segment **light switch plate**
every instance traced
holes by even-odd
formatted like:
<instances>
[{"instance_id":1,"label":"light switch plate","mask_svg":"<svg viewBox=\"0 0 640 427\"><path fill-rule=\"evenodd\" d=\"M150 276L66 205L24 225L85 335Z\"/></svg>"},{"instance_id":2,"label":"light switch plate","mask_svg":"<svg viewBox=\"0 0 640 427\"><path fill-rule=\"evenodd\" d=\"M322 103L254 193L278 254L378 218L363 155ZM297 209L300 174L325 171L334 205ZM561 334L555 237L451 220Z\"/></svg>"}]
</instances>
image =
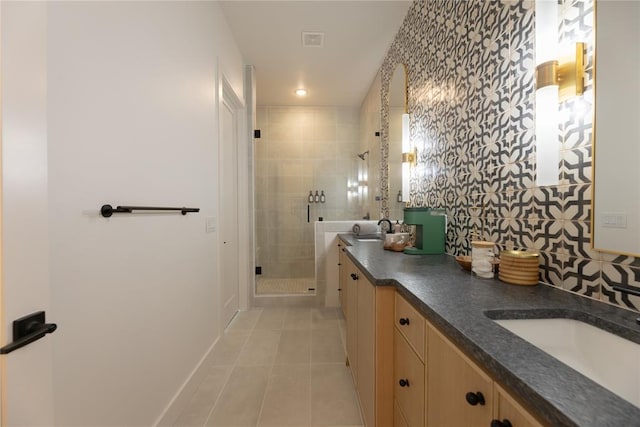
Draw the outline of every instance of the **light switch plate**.
<instances>
[{"instance_id":1,"label":"light switch plate","mask_svg":"<svg viewBox=\"0 0 640 427\"><path fill-rule=\"evenodd\" d=\"M602 213L602 227L611 228L619 228L623 229L627 228L627 213Z\"/></svg>"},{"instance_id":2,"label":"light switch plate","mask_svg":"<svg viewBox=\"0 0 640 427\"><path fill-rule=\"evenodd\" d=\"M215 217L206 217L206 231L207 233L211 233L216 231L216 224Z\"/></svg>"}]
</instances>

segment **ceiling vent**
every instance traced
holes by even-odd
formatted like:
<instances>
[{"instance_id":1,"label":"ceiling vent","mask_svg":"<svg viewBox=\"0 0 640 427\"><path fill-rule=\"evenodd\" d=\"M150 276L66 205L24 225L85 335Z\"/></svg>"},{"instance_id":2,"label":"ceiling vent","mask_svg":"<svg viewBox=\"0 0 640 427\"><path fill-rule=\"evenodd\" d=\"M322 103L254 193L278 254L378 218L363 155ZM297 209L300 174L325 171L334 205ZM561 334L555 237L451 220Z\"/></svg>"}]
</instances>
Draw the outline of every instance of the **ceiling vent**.
<instances>
[{"instance_id":1,"label":"ceiling vent","mask_svg":"<svg viewBox=\"0 0 640 427\"><path fill-rule=\"evenodd\" d=\"M323 47L324 43L324 32L302 32L302 43L303 47Z\"/></svg>"}]
</instances>

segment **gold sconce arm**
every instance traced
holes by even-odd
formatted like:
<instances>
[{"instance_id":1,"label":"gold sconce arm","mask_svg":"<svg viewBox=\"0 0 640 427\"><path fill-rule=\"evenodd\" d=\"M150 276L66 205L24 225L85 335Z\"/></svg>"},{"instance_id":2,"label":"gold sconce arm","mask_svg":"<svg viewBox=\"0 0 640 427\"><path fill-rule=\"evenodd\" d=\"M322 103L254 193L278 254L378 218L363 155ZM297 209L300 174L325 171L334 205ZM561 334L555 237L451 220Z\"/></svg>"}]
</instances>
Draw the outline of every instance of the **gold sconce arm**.
<instances>
[{"instance_id":1,"label":"gold sconce arm","mask_svg":"<svg viewBox=\"0 0 640 427\"><path fill-rule=\"evenodd\" d=\"M402 163L408 163L412 166L415 166L417 162L417 149L414 147L412 151L408 152L403 152L402 155Z\"/></svg>"},{"instance_id":2,"label":"gold sconce arm","mask_svg":"<svg viewBox=\"0 0 640 427\"><path fill-rule=\"evenodd\" d=\"M582 95L584 91L584 74L585 44L581 42L576 43L574 54L568 57L545 62L536 66L536 90L548 86L555 85L559 86L558 95L561 102L578 95Z\"/></svg>"}]
</instances>

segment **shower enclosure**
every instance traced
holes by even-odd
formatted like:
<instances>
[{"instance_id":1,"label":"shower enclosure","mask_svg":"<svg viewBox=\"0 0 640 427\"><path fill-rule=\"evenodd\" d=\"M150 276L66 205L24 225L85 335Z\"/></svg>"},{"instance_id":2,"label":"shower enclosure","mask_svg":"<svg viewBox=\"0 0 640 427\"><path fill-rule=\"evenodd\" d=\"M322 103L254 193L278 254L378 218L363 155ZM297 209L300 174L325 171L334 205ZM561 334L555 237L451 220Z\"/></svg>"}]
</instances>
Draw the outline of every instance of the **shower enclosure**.
<instances>
[{"instance_id":1,"label":"shower enclosure","mask_svg":"<svg viewBox=\"0 0 640 427\"><path fill-rule=\"evenodd\" d=\"M359 108L326 107L258 107L256 114L257 127L261 130L261 138L255 141L255 165L256 295L315 295L314 223L321 218L328 221L358 218L358 201L351 188L358 179L358 170L362 168L363 160L359 159Z\"/></svg>"}]
</instances>

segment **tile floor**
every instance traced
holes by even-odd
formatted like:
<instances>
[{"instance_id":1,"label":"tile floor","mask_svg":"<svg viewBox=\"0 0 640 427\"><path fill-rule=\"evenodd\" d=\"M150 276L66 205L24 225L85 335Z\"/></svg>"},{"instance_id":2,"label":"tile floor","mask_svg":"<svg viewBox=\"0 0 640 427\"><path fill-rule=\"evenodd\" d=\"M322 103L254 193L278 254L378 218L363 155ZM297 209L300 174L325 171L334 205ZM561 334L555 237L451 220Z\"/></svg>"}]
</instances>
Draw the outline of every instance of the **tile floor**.
<instances>
[{"instance_id":1,"label":"tile floor","mask_svg":"<svg viewBox=\"0 0 640 427\"><path fill-rule=\"evenodd\" d=\"M350 372L345 365L344 320L339 308L257 308L238 314L214 348L207 375L176 422L175 426L293 426L297 427L362 426L359 408Z\"/></svg>"},{"instance_id":2,"label":"tile floor","mask_svg":"<svg viewBox=\"0 0 640 427\"><path fill-rule=\"evenodd\" d=\"M309 289L315 287L316 281L315 277L307 278L265 278L261 276L257 276L256 283L256 294L307 294L315 292Z\"/></svg>"}]
</instances>

